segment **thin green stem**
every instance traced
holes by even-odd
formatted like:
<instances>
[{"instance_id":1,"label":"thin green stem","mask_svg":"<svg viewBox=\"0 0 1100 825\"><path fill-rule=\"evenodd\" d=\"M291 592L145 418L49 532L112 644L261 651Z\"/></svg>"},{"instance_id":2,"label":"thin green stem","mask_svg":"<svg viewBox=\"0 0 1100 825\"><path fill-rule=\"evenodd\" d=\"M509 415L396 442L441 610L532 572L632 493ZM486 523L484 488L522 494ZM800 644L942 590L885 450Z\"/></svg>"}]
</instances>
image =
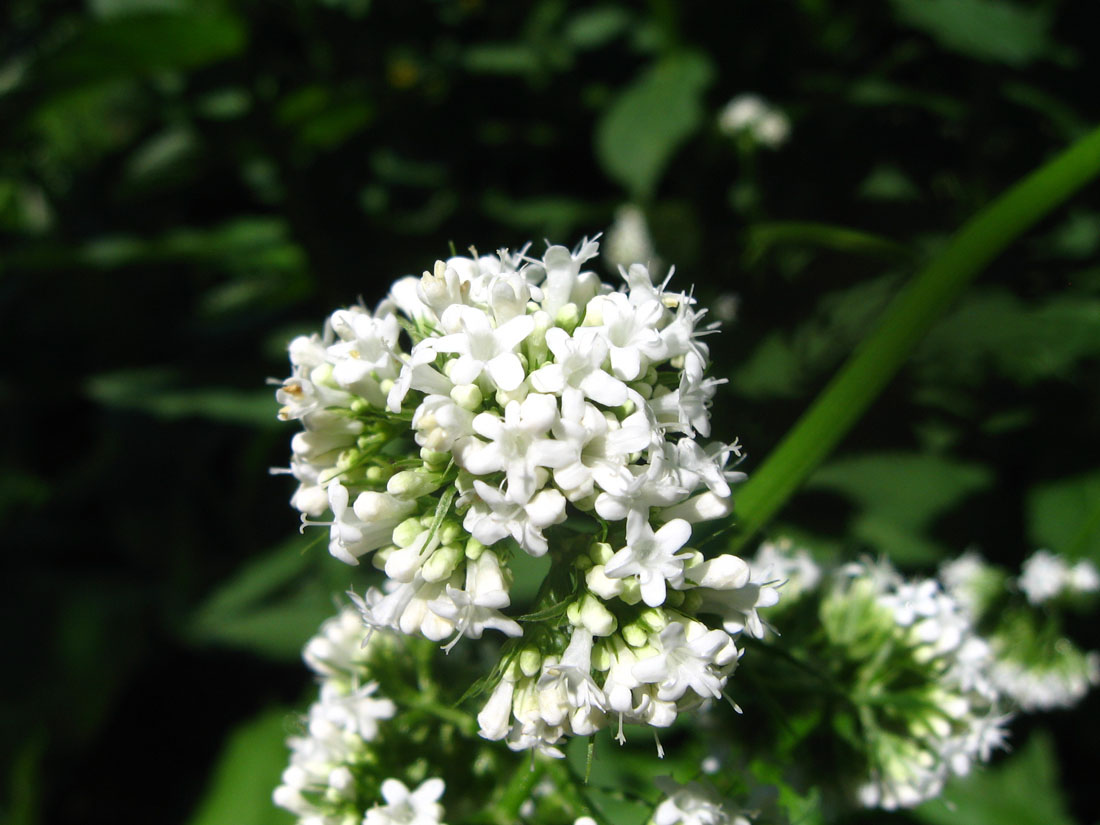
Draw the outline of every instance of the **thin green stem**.
<instances>
[{"instance_id":1,"label":"thin green stem","mask_svg":"<svg viewBox=\"0 0 1100 825\"><path fill-rule=\"evenodd\" d=\"M886 310L876 330L865 339L801 419L741 489L737 501L740 532L732 544L735 551L744 545L777 511L846 434L884 388L927 331L974 278L1016 238L1100 173L1100 128L1096 129L1038 170L1025 178L964 226L954 237L947 248L904 288Z\"/></svg>"}]
</instances>

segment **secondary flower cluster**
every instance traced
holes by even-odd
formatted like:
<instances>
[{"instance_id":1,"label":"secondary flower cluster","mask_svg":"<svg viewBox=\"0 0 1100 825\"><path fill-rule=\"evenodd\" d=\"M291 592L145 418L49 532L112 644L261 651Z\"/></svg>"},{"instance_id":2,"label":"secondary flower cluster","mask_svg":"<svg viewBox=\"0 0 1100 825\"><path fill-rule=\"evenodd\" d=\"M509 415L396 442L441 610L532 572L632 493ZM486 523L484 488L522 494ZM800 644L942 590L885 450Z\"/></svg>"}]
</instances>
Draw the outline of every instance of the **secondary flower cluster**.
<instances>
[{"instance_id":1,"label":"secondary flower cluster","mask_svg":"<svg viewBox=\"0 0 1100 825\"><path fill-rule=\"evenodd\" d=\"M1008 717L998 709L998 694L989 677L993 658L988 644L976 635L966 612L934 579L907 581L885 562L873 564L862 561L839 569L821 603L821 621L830 645L844 661L839 670L848 674L853 703L858 707L870 777L857 790L860 801L868 807L905 808L938 795L949 775L966 775L974 762L984 761L1005 742Z\"/></svg>"},{"instance_id":2,"label":"secondary flower cluster","mask_svg":"<svg viewBox=\"0 0 1100 825\"><path fill-rule=\"evenodd\" d=\"M755 789L742 804L723 796L714 788L702 782L691 782L680 784L670 777L655 777L655 783L665 796L655 811L650 825L787 825L790 821L784 810L778 805L776 789L768 786Z\"/></svg>"},{"instance_id":3,"label":"secondary flower cluster","mask_svg":"<svg viewBox=\"0 0 1100 825\"><path fill-rule=\"evenodd\" d=\"M1082 651L1063 635L1060 625L1061 610L1074 601L1100 591L1100 574L1091 562L1083 560L1070 564L1061 557L1046 550L1039 550L1026 560L1014 586L1025 598L1014 597L1007 572L971 552L944 566L941 575L948 589L964 605L975 624L982 628L995 656L990 675L997 689L1009 703L1025 712L1074 706L1094 686L1100 685L1100 653Z\"/></svg>"},{"instance_id":4,"label":"secondary flower cluster","mask_svg":"<svg viewBox=\"0 0 1100 825\"><path fill-rule=\"evenodd\" d=\"M370 660L380 640L367 644L363 627L355 610L347 609L324 624L302 653L307 663L320 679L320 698L309 708L302 735L290 737L291 761L273 795L275 803L299 817L300 825L442 825L443 807L437 803L445 788L442 779L429 778L412 791L400 780L390 777L377 784L370 779L381 766L370 744L379 736L379 722L392 718L397 711L393 701L375 696L378 685L367 680Z\"/></svg>"},{"instance_id":5,"label":"secondary flower cluster","mask_svg":"<svg viewBox=\"0 0 1100 825\"><path fill-rule=\"evenodd\" d=\"M667 726L681 708L719 694L740 653L733 642L743 628L759 629L754 606L775 594L750 581L748 566L733 555L708 559L689 547L694 523L730 514L730 482L742 476L726 469L737 445L696 441L710 435L709 405L719 381L706 377L709 350L700 338L713 330L691 296L653 283L644 264L621 269L623 284L616 290L584 267L598 252L598 243L585 240L576 250L551 245L540 259L509 251L438 261L431 272L398 280L377 312L354 307L332 313L322 334L295 339L289 347L294 373L278 390L282 418L299 420L305 429L294 437L290 471L300 483L291 501L307 522L330 525L329 552L352 565L368 554L387 580L358 601L366 624L453 644L491 628L516 639L498 669L499 682L481 718L485 737L507 738L511 747L547 749L563 735L594 730L609 718ZM523 626L503 612L511 605L512 560L517 553L552 559L533 617ZM698 612L717 614L717 628L699 622ZM331 522L311 522L329 510Z\"/></svg>"}]
</instances>

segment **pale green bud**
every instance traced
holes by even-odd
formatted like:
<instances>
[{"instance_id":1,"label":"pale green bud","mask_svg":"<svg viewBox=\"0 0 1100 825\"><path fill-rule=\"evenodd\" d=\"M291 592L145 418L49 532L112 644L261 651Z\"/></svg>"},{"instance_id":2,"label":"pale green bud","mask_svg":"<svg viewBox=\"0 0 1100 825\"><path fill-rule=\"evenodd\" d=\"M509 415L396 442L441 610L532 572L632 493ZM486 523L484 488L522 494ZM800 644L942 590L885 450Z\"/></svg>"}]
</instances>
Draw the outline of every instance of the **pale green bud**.
<instances>
[{"instance_id":1,"label":"pale green bud","mask_svg":"<svg viewBox=\"0 0 1100 825\"><path fill-rule=\"evenodd\" d=\"M396 473L387 481L387 492L396 497L408 500L415 499L433 492L440 487L440 479L438 475L416 470L407 470Z\"/></svg>"},{"instance_id":2,"label":"pale green bud","mask_svg":"<svg viewBox=\"0 0 1100 825\"><path fill-rule=\"evenodd\" d=\"M653 386L645 382L637 381L630 384L630 387L636 391L641 396L645 399L650 399L653 394Z\"/></svg>"},{"instance_id":3,"label":"pale green bud","mask_svg":"<svg viewBox=\"0 0 1100 825\"><path fill-rule=\"evenodd\" d=\"M456 568L458 563L463 557L463 549L457 545L447 544L435 550L421 568L421 574L426 582L439 582L448 579Z\"/></svg>"},{"instance_id":4,"label":"pale green bud","mask_svg":"<svg viewBox=\"0 0 1100 825\"><path fill-rule=\"evenodd\" d=\"M398 524L394 529L392 535L392 539L395 545L403 548L412 545L424 528L419 517L411 517Z\"/></svg>"},{"instance_id":5,"label":"pale green bud","mask_svg":"<svg viewBox=\"0 0 1100 825\"><path fill-rule=\"evenodd\" d=\"M606 542L595 542L588 547L588 554L594 563L604 565L611 559L615 552L610 544Z\"/></svg>"},{"instance_id":6,"label":"pale green bud","mask_svg":"<svg viewBox=\"0 0 1100 825\"><path fill-rule=\"evenodd\" d=\"M608 645L600 643L593 646L591 661L591 665L596 671L605 672L610 668L612 662L612 658Z\"/></svg>"},{"instance_id":7,"label":"pale green bud","mask_svg":"<svg viewBox=\"0 0 1100 825\"><path fill-rule=\"evenodd\" d=\"M630 605L634 605L641 601L642 597L640 587L636 576L630 576L622 579L623 583L623 588L619 596L621 600Z\"/></svg>"},{"instance_id":8,"label":"pale green bud","mask_svg":"<svg viewBox=\"0 0 1100 825\"><path fill-rule=\"evenodd\" d=\"M465 550L466 558L472 561L476 561L485 550L487 548L481 542L471 536L466 543Z\"/></svg>"},{"instance_id":9,"label":"pale green bud","mask_svg":"<svg viewBox=\"0 0 1100 825\"><path fill-rule=\"evenodd\" d=\"M451 454L447 452L434 450L430 447L426 446L421 448L420 453L421 459L428 465L433 468L439 468L446 464L451 458Z\"/></svg>"},{"instance_id":10,"label":"pale green bud","mask_svg":"<svg viewBox=\"0 0 1100 825\"><path fill-rule=\"evenodd\" d=\"M523 649L517 658L518 666L519 670L527 677L533 677L540 673L542 664L542 656L536 649L529 647Z\"/></svg>"},{"instance_id":11,"label":"pale green bud","mask_svg":"<svg viewBox=\"0 0 1100 825\"><path fill-rule=\"evenodd\" d=\"M456 385L450 392L451 399L460 407L469 411L475 411L479 409L483 401L483 395L477 384L464 384L462 385Z\"/></svg>"},{"instance_id":12,"label":"pale green bud","mask_svg":"<svg viewBox=\"0 0 1100 825\"><path fill-rule=\"evenodd\" d=\"M578 626L582 624L581 617L581 603L578 601L574 601L569 604L566 611L566 616L569 622L574 626Z\"/></svg>"},{"instance_id":13,"label":"pale green bud","mask_svg":"<svg viewBox=\"0 0 1100 825\"><path fill-rule=\"evenodd\" d=\"M654 607L643 611L636 622L652 633L660 633L668 624L668 619L664 611L660 608Z\"/></svg>"},{"instance_id":14,"label":"pale green bud","mask_svg":"<svg viewBox=\"0 0 1100 825\"><path fill-rule=\"evenodd\" d=\"M567 303L560 308L555 317L555 324L572 334L575 329L582 319L579 310L575 303Z\"/></svg>"},{"instance_id":15,"label":"pale green bud","mask_svg":"<svg viewBox=\"0 0 1100 825\"><path fill-rule=\"evenodd\" d=\"M463 534L462 526L457 522L448 520L441 524L439 532L440 541L445 544L455 544Z\"/></svg>"},{"instance_id":16,"label":"pale green bud","mask_svg":"<svg viewBox=\"0 0 1100 825\"><path fill-rule=\"evenodd\" d=\"M599 600L591 595L586 595L582 601L579 613L580 623L595 636L610 636L617 627L617 619Z\"/></svg>"},{"instance_id":17,"label":"pale green bud","mask_svg":"<svg viewBox=\"0 0 1100 825\"><path fill-rule=\"evenodd\" d=\"M379 385L381 393L385 395L388 395L394 386L394 379L386 378L381 381Z\"/></svg>"},{"instance_id":18,"label":"pale green bud","mask_svg":"<svg viewBox=\"0 0 1100 825\"><path fill-rule=\"evenodd\" d=\"M592 567L593 562L587 555L579 555L574 559L573 566L582 571L585 571Z\"/></svg>"},{"instance_id":19,"label":"pale green bud","mask_svg":"<svg viewBox=\"0 0 1100 825\"><path fill-rule=\"evenodd\" d=\"M628 645L634 648L639 648L645 645L648 641L649 634L640 626L633 623L622 628L621 635Z\"/></svg>"},{"instance_id":20,"label":"pale green bud","mask_svg":"<svg viewBox=\"0 0 1100 825\"><path fill-rule=\"evenodd\" d=\"M390 555L398 549L391 545L380 549L372 555L371 560L372 566L379 570L384 570L386 562Z\"/></svg>"},{"instance_id":21,"label":"pale green bud","mask_svg":"<svg viewBox=\"0 0 1100 825\"><path fill-rule=\"evenodd\" d=\"M369 402L362 398L355 398L349 403L349 408L353 413L362 414L371 408Z\"/></svg>"}]
</instances>

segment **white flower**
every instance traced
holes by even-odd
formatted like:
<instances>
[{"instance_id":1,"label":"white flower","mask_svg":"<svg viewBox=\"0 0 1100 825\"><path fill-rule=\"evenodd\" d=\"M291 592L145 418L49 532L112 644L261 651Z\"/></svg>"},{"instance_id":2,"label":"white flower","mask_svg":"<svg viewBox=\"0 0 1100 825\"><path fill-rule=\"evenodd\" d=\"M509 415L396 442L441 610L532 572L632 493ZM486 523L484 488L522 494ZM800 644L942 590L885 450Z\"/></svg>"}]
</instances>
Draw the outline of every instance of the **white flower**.
<instances>
[{"instance_id":1,"label":"white flower","mask_svg":"<svg viewBox=\"0 0 1100 825\"><path fill-rule=\"evenodd\" d=\"M447 584L446 593L447 598L434 600L428 605L430 610L453 624L458 633L448 649L463 635L473 638L480 638L486 628L496 629L510 636L521 636L523 632L518 623L502 614L499 610L509 606L510 600L497 557L492 551L485 551L477 559L467 563L465 590Z\"/></svg>"},{"instance_id":2,"label":"white flower","mask_svg":"<svg viewBox=\"0 0 1100 825\"><path fill-rule=\"evenodd\" d=\"M620 578L630 575L637 575L643 599L651 608L665 603L666 583L676 586L682 581L684 561L691 554L685 553L676 554L691 537L691 525L681 519L673 519L656 531L638 511L631 511L628 516L626 534L627 544L606 563L604 573L609 578Z\"/></svg>"},{"instance_id":3,"label":"white flower","mask_svg":"<svg viewBox=\"0 0 1100 825\"><path fill-rule=\"evenodd\" d=\"M472 427L477 434L488 439L488 443L472 437L456 445L456 462L474 475L484 475L504 470L507 480L507 494L510 501L519 504L528 503L538 487L536 467L563 467L573 459L574 451L569 443L555 440L546 435L558 418L556 399L550 395L531 393L522 402L510 401L505 408L503 419L490 413L482 413L473 418Z\"/></svg>"},{"instance_id":4,"label":"white flower","mask_svg":"<svg viewBox=\"0 0 1100 825\"><path fill-rule=\"evenodd\" d=\"M747 134L756 142L770 148L776 148L786 142L790 131L790 124L786 116L758 96L751 94L742 94L729 101L719 114L719 129L726 134L732 136Z\"/></svg>"},{"instance_id":5,"label":"white flower","mask_svg":"<svg viewBox=\"0 0 1100 825\"><path fill-rule=\"evenodd\" d=\"M1039 550L1025 561L1018 584L1031 604L1037 605L1066 594L1081 594L1097 591L1100 587L1100 574L1092 563L1087 560L1082 560L1071 566L1060 556L1045 550Z\"/></svg>"},{"instance_id":6,"label":"white flower","mask_svg":"<svg viewBox=\"0 0 1100 825\"><path fill-rule=\"evenodd\" d=\"M476 496L465 516L463 527L482 544L491 545L510 535L531 555L540 556L546 553L548 545L542 529L565 520L565 500L561 493L551 488L542 489L526 502L519 505L502 493L481 481L475 480L473 486Z\"/></svg>"},{"instance_id":7,"label":"white flower","mask_svg":"<svg viewBox=\"0 0 1100 825\"><path fill-rule=\"evenodd\" d=\"M634 305L623 293L612 293L592 299L588 306L586 324L593 320L593 329L599 328L606 335L612 372L616 377L625 381L634 381L644 374L652 362L667 357L667 346L657 326L665 311L664 307L656 300Z\"/></svg>"},{"instance_id":8,"label":"white flower","mask_svg":"<svg viewBox=\"0 0 1100 825\"><path fill-rule=\"evenodd\" d=\"M514 350L534 329L534 318L526 315L516 316L494 329L486 313L478 309L461 305L453 305L444 312L442 319L443 326L451 333L433 341L433 349L437 352L458 354L458 358L448 364L448 374L452 381L459 384L473 383L484 371L497 387L506 391L513 391L523 383L525 376L523 365Z\"/></svg>"},{"instance_id":9,"label":"white flower","mask_svg":"<svg viewBox=\"0 0 1100 825\"><path fill-rule=\"evenodd\" d=\"M583 628L574 628L569 643L558 662L546 665L537 684L540 695L540 706L544 720L551 725L559 724L568 715L571 719L573 732L582 736L594 733L597 728L588 718L607 709L607 700L603 692L596 684L591 675L592 633Z\"/></svg>"},{"instance_id":10,"label":"white flower","mask_svg":"<svg viewBox=\"0 0 1100 825\"><path fill-rule=\"evenodd\" d=\"M626 384L603 370L604 362L608 355L608 343L591 329L579 328L575 337L571 337L564 329L554 327L546 331L546 343L554 355L554 361L541 367L530 375L531 384L537 391L558 394L578 392L598 403L610 407L616 407L625 403L628 396Z\"/></svg>"},{"instance_id":11,"label":"white flower","mask_svg":"<svg viewBox=\"0 0 1100 825\"><path fill-rule=\"evenodd\" d=\"M657 655L639 660L633 667L632 673L641 683L658 684L657 698L664 701L680 699L688 689L703 697L719 698L726 679L718 670L738 660L738 652L730 636L722 630L708 630L702 623L673 621L660 632Z\"/></svg>"},{"instance_id":12,"label":"white flower","mask_svg":"<svg viewBox=\"0 0 1100 825\"><path fill-rule=\"evenodd\" d=\"M657 825L732 825L733 820L724 806L724 801L713 788L694 781L682 786L670 777L655 777L654 782L668 797L660 803L654 814L653 822Z\"/></svg>"},{"instance_id":13,"label":"white flower","mask_svg":"<svg viewBox=\"0 0 1100 825\"><path fill-rule=\"evenodd\" d=\"M426 779L414 792L397 779L389 778L381 784L381 792L386 804L377 805L366 811L362 825L442 825L443 808L438 802L444 791L444 781L438 778Z\"/></svg>"}]
</instances>

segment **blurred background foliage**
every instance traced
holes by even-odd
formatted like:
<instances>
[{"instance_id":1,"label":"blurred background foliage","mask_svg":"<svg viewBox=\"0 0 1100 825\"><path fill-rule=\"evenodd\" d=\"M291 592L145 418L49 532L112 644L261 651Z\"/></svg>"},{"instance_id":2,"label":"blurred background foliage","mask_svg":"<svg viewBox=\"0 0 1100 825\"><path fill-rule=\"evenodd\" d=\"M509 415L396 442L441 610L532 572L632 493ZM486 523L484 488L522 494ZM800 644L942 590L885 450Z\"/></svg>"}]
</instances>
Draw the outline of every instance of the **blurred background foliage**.
<instances>
[{"instance_id":1,"label":"blurred background foliage","mask_svg":"<svg viewBox=\"0 0 1100 825\"><path fill-rule=\"evenodd\" d=\"M741 436L751 474L862 336L897 289L971 213L1100 119L1100 61L1091 0L732 0L723 3L440 0L10 0L0 5L0 283L5 356L0 391L6 421L0 467L9 655L2 716L2 814L9 823L276 823L288 820L267 802L285 757L286 716L310 691L297 653L354 575L327 557L318 531L299 538L287 482L267 470L285 463L290 429L276 421L268 378L286 374L285 342L341 304L378 301L391 280L475 243L482 252L548 238L565 244L606 229L624 202L644 208L659 256L729 321L713 345L717 374L729 377L715 410L715 434ZM802 537L827 554L883 553L916 570L971 546L1013 567L1038 546L1100 562L1100 194L1094 186L1003 255L937 326L845 443L768 530ZM987 771L901 821L972 824L1097 822L1100 707L1095 696L1076 712L1035 717L1016 727L1015 750ZM739 149L716 126L720 106L739 92L762 93L792 119L791 140L777 151ZM1096 624L1083 621L1072 631L1086 647L1100 647Z\"/></svg>"}]
</instances>

